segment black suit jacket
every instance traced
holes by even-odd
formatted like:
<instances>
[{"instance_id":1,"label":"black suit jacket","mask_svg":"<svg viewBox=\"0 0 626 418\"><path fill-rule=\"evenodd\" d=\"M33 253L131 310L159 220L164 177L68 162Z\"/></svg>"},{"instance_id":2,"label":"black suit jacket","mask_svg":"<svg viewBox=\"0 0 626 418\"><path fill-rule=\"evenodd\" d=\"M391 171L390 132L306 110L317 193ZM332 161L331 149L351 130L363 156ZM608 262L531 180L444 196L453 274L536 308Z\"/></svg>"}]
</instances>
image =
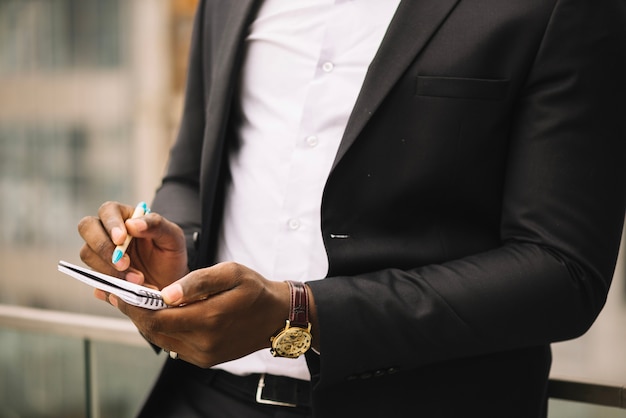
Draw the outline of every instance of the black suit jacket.
<instances>
[{"instance_id":1,"label":"black suit jacket","mask_svg":"<svg viewBox=\"0 0 626 418\"><path fill-rule=\"evenodd\" d=\"M322 355L307 355L314 382L315 416L535 417L544 415L551 342L577 337L588 329L604 304L614 268L624 214L626 139L626 2L614 0L403 0L371 65L347 127L323 194L321 227L330 265L327 279L310 283L318 309ZM189 243L189 254L195 268L211 264L227 172L223 157L232 138L230 112L242 55L242 41L259 2L251 0L205 0L200 3L195 23L185 107L179 138L172 150L169 168L152 208L182 225L189 237L200 231L200 239Z\"/></svg>"}]
</instances>

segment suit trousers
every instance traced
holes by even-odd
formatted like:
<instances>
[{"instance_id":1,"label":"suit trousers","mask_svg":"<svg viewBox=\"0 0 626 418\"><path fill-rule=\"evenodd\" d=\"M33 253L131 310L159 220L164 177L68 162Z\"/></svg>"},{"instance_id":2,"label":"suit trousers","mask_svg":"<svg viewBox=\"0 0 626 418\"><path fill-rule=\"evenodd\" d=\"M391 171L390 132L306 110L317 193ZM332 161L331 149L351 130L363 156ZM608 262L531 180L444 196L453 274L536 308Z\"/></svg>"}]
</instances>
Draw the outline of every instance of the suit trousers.
<instances>
[{"instance_id":1,"label":"suit trousers","mask_svg":"<svg viewBox=\"0 0 626 418\"><path fill-rule=\"evenodd\" d=\"M154 387L138 415L139 418L281 418L311 418L311 408L298 408L260 404L253 401L234 396L220 388L212 376L216 372L211 370L202 370L180 360L173 360L168 358Z\"/></svg>"}]
</instances>

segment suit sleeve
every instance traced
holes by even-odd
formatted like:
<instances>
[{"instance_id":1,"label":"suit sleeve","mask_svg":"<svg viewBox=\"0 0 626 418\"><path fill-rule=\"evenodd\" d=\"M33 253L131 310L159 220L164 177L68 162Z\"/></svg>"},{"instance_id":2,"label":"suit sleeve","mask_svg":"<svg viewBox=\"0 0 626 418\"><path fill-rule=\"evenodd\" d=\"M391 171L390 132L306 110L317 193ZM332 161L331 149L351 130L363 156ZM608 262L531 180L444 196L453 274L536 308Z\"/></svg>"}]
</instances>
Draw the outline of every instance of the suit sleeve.
<instances>
[{"instance_id":1,"label":"suit sleeve","mask_svg":"<svg viewBox=\"0 0 626 418\"><path fill-rule=\"evenodd\" d=\"M604 305L615 265L624 216L626 149L626 128L623 101L626 94L626 5L621 0L593 4L592 1L557 1L511 118L500 226L500 245L490 250L439 263L407 269L387 269L351 276L332 277L309 283L316 300L321 336L320 376L322 384L336 383L364 372L392 367L411 369L448 360L543 345L580 336L589 328Z\"/></svg>"},{"instance_id":2,"label":"suit sleeve","mask_svg":"<svg viewBox=\"0 0 626 418\"><path fill-rule=\"evenodd\" d=\"M203 66L202 57L203 43L202 34L203 2L201 2L195 15L194 28L192 36L184 107L178 137L170 153L167 171L152 203L152 210L159 213L183 228L187 241L188 256L190 267L194 263L197 244L195 238L201 228L200 195L200 173L201 155L205 122L205 107L204 98L206 86L203 77Z\"/></svg>"}]
</instances>

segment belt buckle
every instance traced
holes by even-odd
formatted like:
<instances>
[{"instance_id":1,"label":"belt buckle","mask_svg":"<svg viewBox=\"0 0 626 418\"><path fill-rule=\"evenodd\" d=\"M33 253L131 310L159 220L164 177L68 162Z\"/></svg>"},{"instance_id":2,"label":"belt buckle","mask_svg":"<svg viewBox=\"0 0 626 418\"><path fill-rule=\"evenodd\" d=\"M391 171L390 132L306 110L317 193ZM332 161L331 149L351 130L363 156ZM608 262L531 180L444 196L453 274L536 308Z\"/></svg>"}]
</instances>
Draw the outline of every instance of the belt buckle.
<instances>
[{"instance_id":1,"label":"belt buckle","mask_svg":"<svg viewBox=\"0 0 626 418\"><path fill-rule=\"evenodd\" d=\"M263 389L265 386L265 373L262 373L259 379L256 393L256 397L255 399L257 403L262 404L278 406L289 407L297 407L297 405L295 404L279 401L268 399L263 398Z\"/></svg>"}]
</instances>

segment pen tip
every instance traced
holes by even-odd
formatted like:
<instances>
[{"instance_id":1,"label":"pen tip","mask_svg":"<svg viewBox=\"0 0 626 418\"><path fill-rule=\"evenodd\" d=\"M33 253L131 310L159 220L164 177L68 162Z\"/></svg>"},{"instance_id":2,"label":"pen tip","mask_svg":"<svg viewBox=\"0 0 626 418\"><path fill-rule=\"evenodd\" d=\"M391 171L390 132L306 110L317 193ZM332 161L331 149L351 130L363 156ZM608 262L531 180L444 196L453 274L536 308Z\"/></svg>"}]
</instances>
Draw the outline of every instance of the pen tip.
<instances>
[{"instance_id":1,"label":"pen tip","mask_svg":"<svg viewBox=\"0 0 626 418\"><path fill-rule=\"evenodd\" d=\"M123 255L123 252L119 249L115 249L115 250L112 257L112 263L115 264L118 262L119 262Z\"/></svg>"}]
</instances>

